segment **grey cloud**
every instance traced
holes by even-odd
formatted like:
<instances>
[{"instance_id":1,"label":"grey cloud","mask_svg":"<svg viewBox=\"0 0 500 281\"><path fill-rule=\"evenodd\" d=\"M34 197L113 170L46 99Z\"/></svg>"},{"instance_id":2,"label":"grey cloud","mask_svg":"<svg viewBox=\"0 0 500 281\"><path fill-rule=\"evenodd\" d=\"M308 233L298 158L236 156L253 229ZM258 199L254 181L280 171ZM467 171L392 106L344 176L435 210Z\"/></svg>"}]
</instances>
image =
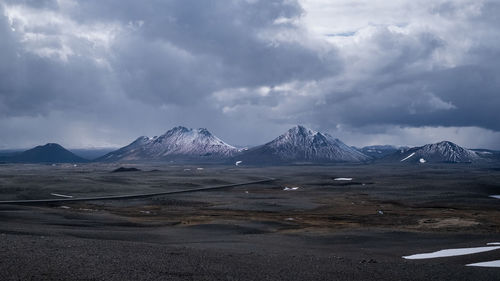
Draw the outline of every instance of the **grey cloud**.
<instances>
[{"instance_id":1,"label":"grey cloud","mask_svg":"<svg viewBox=\"0 0 500 281\"><path fill-rule=\"evenodd\" d=\"M282 0L264 1L151 1L143 2L128 0L80 1L75 5L59 5L57 1L8 1L3 5L29 5L36 16L37 11L52 11L62 23L43 23L24 26L25 30L39 39L25 40L21 31L12 31L0 4L0 113L0 129L7 128L7 122L23 117L19 124L29 127L31 117L39 127L55 123L66 130L76 125L100 143L125 143L138 135L158 134L174 125L209 128L229 142L237 144L256 144L268 140L275 134L294 124L303 124L326 131L339 128L336 133L350 135L403 134L400 130L387 128L456 127L471 127L500 131L500 126L495 117L500 104L500 68L496 63L500 57L498 19L500 4L486 0L476 12L464 13L468 8L459 3L442 1L425 11L429 13L419 22L409 22L393 27L392 22L406 22L400 19L391 19L391 23L367 27L342 38L350 43L345 46L326 43L327 39L316 36L300 21L305 12L297 1ZM90 133L91 128L100 133ZM41 135L44 130L34 130ZM474 130L464 130L464 135ZM436 26L444 21L447 25Z\"/></svg>"},{"instance_id":2,"label":"grey cloud","mask_svg":"<svg viewBox=\"0 0 500 281\"><path fill-rule=\"evenodd\" d=\"M289 1L258 1L254 3L243 1L222 2L218 1L189 2L179 1L168 1L155 6L156 10L141 7L135 15L134 9L126 10L129 14L118 12L121 21L145 20L143 24L135 31L123 34L116 45L115 61L121 80L128 86L124 88L130 96L138 99L169 103L189 103L199 101L220 89L238 87L252 87L262 85L273 85L296 80L320 79L338 71L342 67L334 51L322 56L297 42L280 42L274 43L261 37L263 32L301 32L296 27L288 25L278 27L272 23L280 17L300 17L301 10L297 3ZM167 14L158 14L158 10Z\"/></svg>"},{"instance_id":3,"label":"grey cloud","mask_svg":"<svg viewBox=\"0 0 500 281\"><path fill-rule=\"evenodd\" d=\"M341 64L334 50L321 54L297 41L276 41L264 36L273 36L282 32L288 32L300 38L302 30L291 24L274 24L275 20L281 18L298 18L303 11L298 3L293 1L232 1L228 2L214 1L153 1L144 3L135 1L83 1L74 6L65 7L64 11L71 19L84 24L120 22L122 29L113 41L109 51L104 57L112 69L113 80L106 83L116 82L118 88L130 97L139 101L157 104L188 104L201 101L215 91L226 88L239 87L252 87L262 85L273 85L296 80L320 79L339 71ZM62 48L61 40L56 36L30 44L33 49L44 47ZM50 35L58 34L57 26L37 26L26 31ZM92 56L92 48L82 43L68 46L80 54ZM94 77L95 83L84 81L88 85L100 84L100 77ZM92 61L74 63L75 68L82 67L82 63L89 65ZM65 42L78 42L82 39L68 37ZM63 75L68 72L64 64L59 66ZM42 72L48 73L56 71L54 67L47 66L50 70ZM88 90L93 92L103 90L98 88ZM54 89L47 89L48 92L58 91ZM104 70L99 70L102 78ZM72 57L71 60L84 60ZM66 77L63 81L72 81ZM31 95L24 89L25 95Z\"/></svg>"},{"instance_id":4,"label":"grey cloud","mask_svg":"<svg viewBox=\"0 0 500 281\"><path fill-rule=\"evenodd\" d=\"M3 0L6 4L13 5L23 5L35 8L36 8L57 9L59 6L57 0Z\"/></svg>"},{"instance_id":5,"label":"grey cloud","mask_svg":"<svg viewBox=\"0 0 500 281\"><path fill-rule=\"evenodd\" d=\"M2 61L0 68L0 102L0 116L30 116L45 115L54 110L87 110L94 100L105 91L105 76L101 67L97 66L93 60L80 56L70 56L67 61L63 61L49 57L42 57L27 51L23 45L22 38L10 29L6 17L0 16L0 46ZM44 47L50 46L44 43ZM2 10L0 5L0 14Z\"/></svg>"},{"instance_id":6,"label":"grey cloud","mask_svg":"<svg viewBox=\"0 0 500 281\"><path fill-rule=\"evenodd\" d=\"M381 57L362 60L366 65L356 70L364 71L367 69L368 76L350 76L341 82L349 81L349 85L345 91L337 87L339 81L321 86L326 89L325 96L325 103L311 111L311 122L332 127L338 124L344 124L352 126L385 125L422 126L477 126L497 131L500 131L500 123L495 119L496 108L500 108L500 68L496 64L499 58L498 51L477 41L464 56L464 60L470 64L447 67L442 67L434 63L437 52L445 50L449 44L428 31L418 34L403 34L387 32L385 28L374 33L374 38L366 45L376 49L375 54L382 53ZM498 32L490 34L498 36ZM327 120L324 116L331 116Z\"/></svg>"}]
</instances>

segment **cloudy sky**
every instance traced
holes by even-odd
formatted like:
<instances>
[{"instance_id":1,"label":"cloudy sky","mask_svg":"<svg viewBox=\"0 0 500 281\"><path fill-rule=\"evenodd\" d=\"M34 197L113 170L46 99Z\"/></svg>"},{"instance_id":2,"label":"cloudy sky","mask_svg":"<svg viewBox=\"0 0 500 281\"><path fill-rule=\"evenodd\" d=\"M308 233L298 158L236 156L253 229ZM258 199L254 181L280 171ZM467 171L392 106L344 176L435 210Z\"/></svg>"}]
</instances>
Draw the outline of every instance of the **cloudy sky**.
<instances>
[{"instance_id":1,"label":"cloudy sky","mask_svg":"<svg viewBox=\"0 0 500 281\"><path fill-rule=\"evenodd\" d=\"M140 135L159 135L174 126L205 127L229 143L236 145L253 145L269 141L295 124L302 124L316 130L328 132L349 144L359 146L376 144L418 145L447 139L467 147L500 148L500 2L481 0L392 0L203 0L155 0L147 1L125 0L0 0L0 148L24 148L48 142L57 142L67 147L114 147L127 144Z\"/></svg>"}]
</instances>

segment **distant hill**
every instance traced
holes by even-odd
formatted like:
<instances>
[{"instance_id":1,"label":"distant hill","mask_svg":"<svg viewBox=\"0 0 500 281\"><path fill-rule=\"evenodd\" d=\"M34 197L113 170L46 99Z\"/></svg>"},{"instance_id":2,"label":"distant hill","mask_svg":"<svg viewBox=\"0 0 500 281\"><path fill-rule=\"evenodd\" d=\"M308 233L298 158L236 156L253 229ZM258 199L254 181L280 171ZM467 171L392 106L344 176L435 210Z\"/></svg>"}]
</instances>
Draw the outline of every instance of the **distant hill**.
<instances>
[{"instance_id":1,"label":"distant hill","mask_svg":"<svg viewBox=\"0 0 500 281\"><path fill-rule=\"evenodd\" d=\"M438 143L423 145L425 146L411 148L403 152L399 151L385 158L387 160L392 160L392 162L398 161L404 163L471 163L486 160L479 154L472 150L464 148L452 142L447 141L443 141Z\"/></svg>"},{"instance_id":2,"label":"distant hill","mask_svg":"<svg viewBox=\"0 0 500 281\"><path fill-rule=\"evenodd\" d=\"M100 157L96 161L110 162L117 161L169 161L173 160L178 161L222 161L232 156L238 152L238 149L226 143L203 128L197 129L191 129L179 126L168 131L164 134L158 137L149 138L147 137L140 137L130 144L124 147Z\"/></svg>"},{"instance_id":3,"label":"distant hill","mask_svg":"<svg viewBox=\"0 0 500 281\"><path fill-rule=\"evenodd\" d=\"M58 144L54 143L49 143L42 146L38 146L20 153L16 153L10 156L4 157L2 161L12 163L80 163L87 162L87 160L78 156L67 150L63 147Z\"/></svg>"},{"instance_id":4,"label":"distant hill","mask_svg":"<svg viewBox=\"0 0 500 281\"><path fill-rule=\"evenodd\" d=\"M303 126L295 126L286 132L270 142L244 151L234 159L243 164L270 164L275 163L279 164L294 163L330 163L353 162L362 162L370 160L370 157L355 149L348 146L338 139L334 138L328 134L314 131Z\"/></svg>"},{"instance_id":5,"label":"distant hill","mask_svg":"<svg viewBox=\"0 0 500 281\"><path fill-rule=\"evenodd\" d=\"M382 158L395 153L398 151L403 152L409 149L409 147L401 147L390 145L375 145L371 146L367 146L360 149L359 150L366 155L370 156L373 158L377 159Z\"/></svg>"},{"instance_id":6,"label":"distant hill","mask_svg":"<svg viewBox=\"0 0 500 281\"><path fill-rule=\"evenodd\" d=\"M473 151L482 158L485 159L492 161L496 161L500 162L500 151L495 150L483 149L470 149Z\"/></svg>"}]
</instances>

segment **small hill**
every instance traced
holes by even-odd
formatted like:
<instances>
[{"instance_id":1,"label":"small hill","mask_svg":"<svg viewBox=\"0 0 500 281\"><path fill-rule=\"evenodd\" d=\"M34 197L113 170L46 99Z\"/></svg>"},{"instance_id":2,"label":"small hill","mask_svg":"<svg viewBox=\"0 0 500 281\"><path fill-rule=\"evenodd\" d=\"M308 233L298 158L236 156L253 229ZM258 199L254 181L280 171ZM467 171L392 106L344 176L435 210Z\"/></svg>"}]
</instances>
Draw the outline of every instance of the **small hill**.
<instances>
[{"instance_id":1,"label":"small hill","mask_svg":"<svg viewBox=\"0 0 500 281\"><path fill-rule=\"evenodd\" d=\"M128 167L120 167L112 171L112 173L129 172L135 172L140 171L142 170L134 167L126 168Z\"/></svg>"},{"instance_id":2,"label":"small hill","mask_svg":"<svg viewBox=\"0 0 500 281\"><path fill-rule=\"evenodd\" d=\"M443 141L438 143L423 145L425 146L411 148L403 152L399 151L389 157L393 160L401 162L410 163L470 163L485 160L476 152L462 147L450 141Z\"/></svg>"},{"instance_id":3,"label":"small hill","mask_svg":"<svg viewBox=\"0 0 500 281\"><path fill-rule=\"evenodd\" d=\"M78 156L67 150L59 144L53 143L48 143L48 144L41 146L36 147L14 155L3 160L6 162L23 163L81 163L89 161Z\"/></svg>"}]
</instances>

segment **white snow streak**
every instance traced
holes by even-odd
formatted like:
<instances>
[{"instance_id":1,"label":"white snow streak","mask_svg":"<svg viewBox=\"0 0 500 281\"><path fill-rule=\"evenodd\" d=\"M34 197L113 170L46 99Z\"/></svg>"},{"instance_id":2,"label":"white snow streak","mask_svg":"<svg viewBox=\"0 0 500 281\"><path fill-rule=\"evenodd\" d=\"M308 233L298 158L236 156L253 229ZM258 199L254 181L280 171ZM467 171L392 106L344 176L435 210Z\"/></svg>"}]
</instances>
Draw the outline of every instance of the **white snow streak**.
<instances>
[{"instance_id":1,"label":"white snow streak","mask_svg":"<svg viewBox=\"0 0 500 281\"><path fill-rule=\"evenodd\" d=\"M59 197L69 198L73 198L73 196L60 194L56 193L52 193L49 195L51 195Z\"/></svg>"},{"instance_id":2,"label":"white snow streak","mask_svg":"<svg viewBox=\"0 0 500 281\"><path fill-rule=\"evenodd\" d=\"M425 259L456 256L466 255L484 252L500 249L500 246L491 246L489 247L481 247L467 248L447 249L429 253L418 254L407 256L403 256L403 258L408 259Z\"/></svg>"},{"instance_id":3,"label":"white snow streak","mask_svg":"<svg viewBox=\"0 0 500 281\"><path fill-rule=\"evenodd\" d=\"M412 153L408 156L401 160L402 163L404 161L415 155L415 152Z\"/></svg>"},{"instance_id":4,"label":"white snow streak","mask_svg":"<svg viewBox=\"0 0 500 281\"><path fill-rule=\"evenodd\" d=\"M485 267L500 267L500 260L493 260L495 261L484 262L469 264L465 265L468 266Z\"/></svg>"}]
</instances>

